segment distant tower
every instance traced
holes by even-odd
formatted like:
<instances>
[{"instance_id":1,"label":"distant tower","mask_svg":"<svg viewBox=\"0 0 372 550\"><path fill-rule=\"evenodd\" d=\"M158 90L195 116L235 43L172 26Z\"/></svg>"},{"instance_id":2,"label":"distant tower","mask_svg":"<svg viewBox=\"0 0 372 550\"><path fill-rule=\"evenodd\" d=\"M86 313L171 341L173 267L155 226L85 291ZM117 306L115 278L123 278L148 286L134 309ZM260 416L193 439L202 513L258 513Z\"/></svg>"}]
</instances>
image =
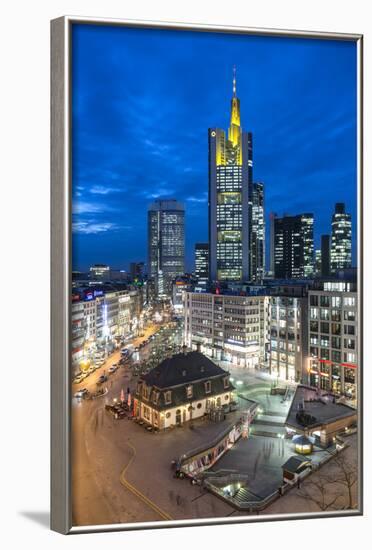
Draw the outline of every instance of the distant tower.
<instances>
[{"instance_id":1,"label":"distant tower","mask_svg":"<svg viewBox=\"0 0 372 550\"><path fill-rule=\"evenodd\" d=\"M275 271L275 219L278 215L274 212L271 212L270 215L270 271L273 275Z\"/></svg>"},{"instance_id":2,"label":"distant tower","mask_svg":"<svg viewBox=\"0 0 372 550\"><path fill-rule=\"evenodd\" d=\"M317 249L315 250L314 259L314 275L319 276L321 275L321 249Z\"/></svg>"},{"instance_id":3,"label":"distant tower","mask_svg":"<svg viewBox=\"0 0 372 550\"><path fill-rule=\"evenodd\" d=\"M148 278L154 280L156 293L159 296L166 295L170 295L172 290L172 281L178 276L184 274L185 268L185 238L184 225L185 213L183 204L175 200L157 200L149 206L148 215Z\"/></svg>"},{"instance_id":4,"label":"distant tower","mask_svg":"<svg viewBox=\"0 0 372 550\"><path fill-rule=\"evenodd\" d=\"M281 218L274 218L275 230L274 243L275 265L274 273L276 278L288 279L309 277L313 275L314 265L313 223L313 214L304 213L294 216L285 216Z\"/></svg>"},{"instance_id":5,"label":"distant tower","mask_svg":"<svg viewBox=\"0 0 372 550\"><path fill-rule=\"evenodd\" d=\"M250 243L250 280L256 282L262 282L265 272L265 228L264 205L264 183L253 183L252 190L252 211L251 220Z\"/></svg>"},{"instance_id":6,"label":"distant tower","mask_svg":"<svg viewBox=\"0 0 372 550\"><path fill-rule=\"evenodd\" d=\"M206 292L208 286L209 276L209 243L195 243L195 277L197 282L195 289L196 292Z\"/></svg>"},{"instance_id":7,"label":"distant tower","mask_svg":"<svg viewBox=\"0 0 372 550\"><path fill-rule=\"evenodd\" d=\"M351 241L352 237L351 216L350 214L345 213L345 203L336 203L335 207L335 211L332 217L332 236L330 262L331 262L331 271L335 273L335 272L352 267L351 266Z\"/></svg>"},{"instance_id":8,"label":"distant tower","mask_svg":"<svg viewBox=\"0 0 372 550\"><path fill-rule=\"evenodd\" d=\"M231 100L231 107L230 124L227 135L223 130L216 128L209 129L209 234L210 256L210 281L232 281L237 282L248 281L250 273L249 262L252 184L252 133L242 132L240 117L240 102L237 96L236 87L236 71L234 67L233 76L233 96Z\"/></svg>"},{"instance_id":9,"label":"distant tower","mask_svg":"<svg viewBox=\"0 0 372 550\"><path fill-rule=\"evenodd\" d=\"M321 273L322 277L328 277L330 274L330 236L328 235L322 235L321 238Z\"/></svg>"}]
</instances>

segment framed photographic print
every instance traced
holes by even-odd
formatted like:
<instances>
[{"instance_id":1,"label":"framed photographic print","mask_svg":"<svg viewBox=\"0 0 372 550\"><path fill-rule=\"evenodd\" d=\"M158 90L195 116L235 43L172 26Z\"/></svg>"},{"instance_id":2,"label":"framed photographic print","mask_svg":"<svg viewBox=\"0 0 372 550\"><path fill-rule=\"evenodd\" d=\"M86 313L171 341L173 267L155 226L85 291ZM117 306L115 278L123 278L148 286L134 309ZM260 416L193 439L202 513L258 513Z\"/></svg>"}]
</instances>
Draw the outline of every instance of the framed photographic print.
<instances>
[{"instance_id":1,"label":"framed photographic print","mask_svg":"<svg viewBox=\"0 0 372 550\"><path fill-rule=\"evenodd\" d=\"M353 515L362 514L362 97L362 35L356 35L64 17L52 21L52 509L52 529L66 533Z\"/></svg>"}]
</instances>

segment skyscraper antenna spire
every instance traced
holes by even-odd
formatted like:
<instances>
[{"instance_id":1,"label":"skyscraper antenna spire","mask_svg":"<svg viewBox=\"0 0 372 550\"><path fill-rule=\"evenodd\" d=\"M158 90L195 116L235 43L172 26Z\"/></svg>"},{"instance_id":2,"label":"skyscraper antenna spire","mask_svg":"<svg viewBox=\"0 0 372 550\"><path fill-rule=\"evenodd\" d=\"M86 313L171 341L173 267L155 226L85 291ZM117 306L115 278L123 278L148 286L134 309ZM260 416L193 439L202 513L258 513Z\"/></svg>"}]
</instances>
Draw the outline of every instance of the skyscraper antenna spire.
<instances>
[{"instance_id":1,"label":"skyscraper antenna spire","mask_svg":"<svg viewBox=\"0 0 372 550\"><path fill-rule=\"evenodd\" d=\"M236 67L234 64L233 69L233 97L236 97Z\"/></svg>"}]
</instances>

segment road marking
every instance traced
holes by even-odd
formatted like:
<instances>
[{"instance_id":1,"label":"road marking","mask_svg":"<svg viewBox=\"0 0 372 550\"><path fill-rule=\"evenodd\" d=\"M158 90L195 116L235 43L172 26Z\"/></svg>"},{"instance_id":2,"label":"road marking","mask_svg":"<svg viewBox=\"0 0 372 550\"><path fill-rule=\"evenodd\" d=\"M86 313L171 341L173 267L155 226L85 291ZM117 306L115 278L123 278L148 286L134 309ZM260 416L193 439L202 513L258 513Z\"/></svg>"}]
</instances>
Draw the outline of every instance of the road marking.
<instances>
[{"instance_id":1,"label":"road marking","mask_svg":"<svg viewBox=\"0 0 372 550\"><path fill-rule=\"evenodd\" d=\"M134 446L127 442L126 444L130 447L133 452L132 456L127 464L121 473L120 480L121 484L129 490L136 496L151 508L159 515L164 519L170 521L173 519L169 514L165 512L152 501L131 484L126 478L125 475L129 467L133 461L136 455L136 450Z\"/></svg>"},{"instance_id":2,"label":"road marking","mask_svg":"<svg viewBox=\"0 0 372 550\"><path fill-rule=\"evenodd\" d=\"M201 494L192 499L191 498L191 502L193 502L200 498L202 498L202 497L207 495L207 493L205 492Z\"/></svg>"}]
</instances>

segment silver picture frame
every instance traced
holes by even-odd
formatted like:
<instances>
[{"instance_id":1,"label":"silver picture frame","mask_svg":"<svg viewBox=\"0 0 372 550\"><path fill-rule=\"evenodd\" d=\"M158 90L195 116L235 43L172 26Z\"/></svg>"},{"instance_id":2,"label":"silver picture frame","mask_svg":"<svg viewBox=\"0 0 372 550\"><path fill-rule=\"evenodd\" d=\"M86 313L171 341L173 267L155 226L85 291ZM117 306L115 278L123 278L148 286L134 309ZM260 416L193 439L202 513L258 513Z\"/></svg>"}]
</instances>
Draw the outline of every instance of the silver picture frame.
<instances>
[{"instance_id":1,"label":"silver picture frame","mask_svg":"<svg viewBox=\"0 0 372 550\"><path fill-rule=\"evenodd\" d=\"M363 65L363 35L359 34L240 27L185 23L177 23L86 17L64 16L51 21L51 530L64 534L177 527L201 525L210 525L340 516L354 516L363 514L363 308ZM183 520L104 525L95 525L78 527L72 525L71 486L71 340L71 274L72 268L71 253L72 183L71 124L71 28L75 24L164 29L251 35L295 37L329 40L351 41L357 44L357 164L358 186L358 315L359 329L358 348L359 364L358 391L359 399L358 414L359 502L358 509L319 513L244 516L193 520Z\"/></svg>"}]
</instances>

